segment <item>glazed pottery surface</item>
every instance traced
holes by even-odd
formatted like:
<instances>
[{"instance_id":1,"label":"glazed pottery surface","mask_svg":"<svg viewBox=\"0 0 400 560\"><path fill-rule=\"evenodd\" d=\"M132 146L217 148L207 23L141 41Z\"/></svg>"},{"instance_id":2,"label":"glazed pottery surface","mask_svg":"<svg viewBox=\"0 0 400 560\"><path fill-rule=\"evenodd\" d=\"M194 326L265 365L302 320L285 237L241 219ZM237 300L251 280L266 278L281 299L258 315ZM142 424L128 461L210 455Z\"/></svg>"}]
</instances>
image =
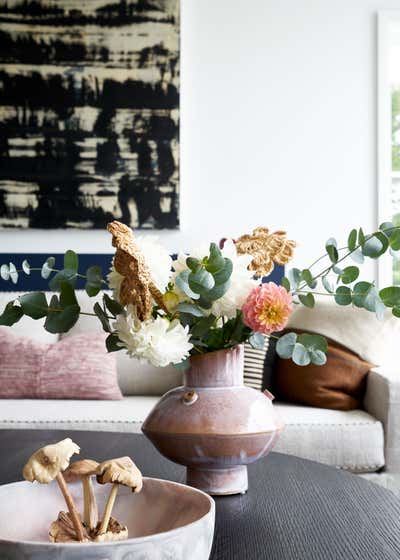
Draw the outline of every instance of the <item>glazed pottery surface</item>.
<instances>
[{"instance_id":1,"label":"glazed pottery surface","mask_svg":"<svg viewBox=\"0 0 400 560\"><path fill-rule=\"evenodd\" d=\"M129 540L108 543L81 543L55 544L49 542L48 532L51 522L56 519L59 511L66 509L65 503L56 484L43 485L21 482L0 486L0 560L7 560L188 560L207 560L211 551L214 529L215 506L213 500L205 494L187 486L167 481L149 478L145 478L142 493L134 494L128 487L120 486L112 515L129 528ZM94 485L100 513L103 510L111 485ZM68 485L80 511L82 511L82 488L80 482Z\"/></svg>"},{"instance_id":2,"label":"glazed pottery surface","mask_svg":"<svg viewBox=\"0 0 400 560\"><path fill-rule=\"evenodd\" d=\"M143 425L142 430L162 454L173 461L188 466L187 483L211 494L233 494L246 491L248 486L246 465L263 457L271 450L284 426L273 407L271 395L243 386L243 345L190 358L190 367L185 374L185 385L174 389L165 394L152 410Z\"/></svg>"}]
</instances>

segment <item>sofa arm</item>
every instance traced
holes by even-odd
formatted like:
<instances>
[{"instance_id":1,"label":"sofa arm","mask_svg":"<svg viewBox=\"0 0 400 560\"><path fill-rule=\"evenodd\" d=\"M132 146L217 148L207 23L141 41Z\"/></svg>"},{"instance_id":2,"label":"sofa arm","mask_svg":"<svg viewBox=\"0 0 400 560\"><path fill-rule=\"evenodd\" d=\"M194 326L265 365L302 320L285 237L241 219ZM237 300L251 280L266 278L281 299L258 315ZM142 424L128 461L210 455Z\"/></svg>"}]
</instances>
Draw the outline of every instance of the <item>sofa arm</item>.
<instances>
[{"instance_id":1,"label":"sofa arm","mask_svg":"<svg viewBox=\"0 0 400 560\"><path fill-rule=\"evenodd\" d=\"M385 470L392 473L400 473L400 373L392 373L388 371L383 371L379 368L371 371L368 375L366 395L364 402L364 406L367 411L383 424L385 436Z\"/></svg>"}]
</instances>

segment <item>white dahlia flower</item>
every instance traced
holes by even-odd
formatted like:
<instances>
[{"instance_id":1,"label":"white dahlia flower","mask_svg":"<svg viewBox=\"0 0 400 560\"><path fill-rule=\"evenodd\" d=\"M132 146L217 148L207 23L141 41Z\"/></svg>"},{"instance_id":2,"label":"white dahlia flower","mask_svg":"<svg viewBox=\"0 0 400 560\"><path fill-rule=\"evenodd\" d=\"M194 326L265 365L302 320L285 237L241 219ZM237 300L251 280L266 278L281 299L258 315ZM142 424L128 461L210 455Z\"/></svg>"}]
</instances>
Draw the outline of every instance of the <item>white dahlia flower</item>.
<instances>
[{"instance_id":1,"label":"white dahlia flower","mask_svg":"<svg viewBox=\"0 0 400 560\"><path fill-rule=\"evenodd\" d=\"M189 353L193 346L189 341L190 336L188 327L184 327L176 320L171 322L165 318L159 317L141 322L138 320L133 307L129 305L127 316L122 315L118 316L114 326L123 347L127 349L128 354L137 358L142 361L146 361L157 367L164 367L170 364L178 364L188 357Z\"/></svg>"},{"instance_id":2,"label":"white dahlia flower","mask_svg":"<svg viewBox=\"0 0 400 560\"><path fill-rule=\"evenodd\" d=\"M222 251L223 256L230 259L233 265L232 274L230 278L230 286L226 293L220 298L214 302L211 308L211 312L217 317L223 316L229 319L234 318L238 309L241 309L248 296L255 286L259 283L253 278L254 272L247 269L253 258L251 255L238 255L233 240L229 239L225 241Z\"/></svg>"}]
</instances>

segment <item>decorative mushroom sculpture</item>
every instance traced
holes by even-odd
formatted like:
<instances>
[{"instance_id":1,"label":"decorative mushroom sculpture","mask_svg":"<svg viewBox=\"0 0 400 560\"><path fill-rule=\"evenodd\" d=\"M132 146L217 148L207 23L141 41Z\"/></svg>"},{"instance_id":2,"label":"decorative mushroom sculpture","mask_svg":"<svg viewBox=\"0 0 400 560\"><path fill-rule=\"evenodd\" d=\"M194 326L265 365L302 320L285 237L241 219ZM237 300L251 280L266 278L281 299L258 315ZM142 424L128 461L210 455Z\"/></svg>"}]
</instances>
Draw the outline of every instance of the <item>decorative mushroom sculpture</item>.
<instances>
[{"instance_id":1,"label":"decorative mushroom sculpture","mask_svg":"<svg viewBox=\"0 0 400 560\"><path fill-rule=\"evenodd\" d=\"M97 533L98 538L111 532L112 533L116 532L110 523L112 509L118 492L118 488L120 484L131 488L133 492L140 492L143 486L142 475L140 471L129 457L123 457L102 462L98 467L96 472L97 478L97 482L101 484L113 483L104 511L99 529ZM119 538L126 538L121 535ZM113 538L111 534L109 538Z\"/></svg>"},{"instance_id":2,"label":"decorative mushroom sculpture","mask_svg":"<svg viewBox=\"0 0 400 560\"><path fill-rule=\"evenodd\" d=\"M82 459L70 464L68 468L65 470L64 475L66 482L82 481L84 508L84 524L89 531L93 531L97 528L98 520L98 509L91 477L96 474L96 470L100 463L90 459Z\"/></svg>"},{"instance_id":3,"label":"decorative mushroom sculpture","mask_svg":"<svg viewBox=\"0 0 400 560\"><path fill-rule=\"evenodd\" d=\"M77 540L82 541L86 540L84 534L81 520L75 504L62 473L68 467L71 456L76 453L80 453L80 448L69 437L57 443L51 444L39 449L30 457L23 470L23 475L25 479L31 482L37 481L42 484L47 484L55 479L58 484L66 502L68 508L70 520L73 526Z\"/></svg>"}]
</instances>

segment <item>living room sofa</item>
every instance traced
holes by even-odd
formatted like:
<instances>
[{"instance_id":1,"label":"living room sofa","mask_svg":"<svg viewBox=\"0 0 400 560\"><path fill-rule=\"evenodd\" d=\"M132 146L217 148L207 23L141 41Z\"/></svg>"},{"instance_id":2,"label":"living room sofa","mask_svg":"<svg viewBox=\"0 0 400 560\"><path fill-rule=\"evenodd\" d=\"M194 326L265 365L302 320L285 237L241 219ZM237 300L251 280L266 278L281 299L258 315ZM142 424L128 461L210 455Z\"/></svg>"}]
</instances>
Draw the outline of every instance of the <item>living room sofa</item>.
<instances>
[{"instance_id":1,"label":"living room sofa","mask_svg":"<svg viewBox=\"0 0 400 560\"><path fill-rule=\"evenodd\" d=\"M274 450L325 463L357 473L380 473L394 475L400 472L400 365L397 355L400 342L400 321L388 316L382 323L365 310L338 306L323 300L317 302L318 312L300 307L293 314L290 326L323 334L347 346L365 360L378 365L368 375L366 395L363 410L342 411L300 406L283 402L276 402L276 407L285 423L285 428ZM117 353L118 380L124 397L121 401L6 399L0 400L0 429L51 429L140 432L142 422L162 393L181 383L181 373L173 367L160 369L141 364L121 351ZM25 317L11 328L17 333L48 342L57 342L58 336L44 331L41 322ZM97 318L82 316L80 320L66 336L101 329ZM79 301L83 311L91 311L94 301L79 291ZM0 310L10 301L17 297L18 293L2 292L0 296Z\"/></svg>"}]
</instances>

